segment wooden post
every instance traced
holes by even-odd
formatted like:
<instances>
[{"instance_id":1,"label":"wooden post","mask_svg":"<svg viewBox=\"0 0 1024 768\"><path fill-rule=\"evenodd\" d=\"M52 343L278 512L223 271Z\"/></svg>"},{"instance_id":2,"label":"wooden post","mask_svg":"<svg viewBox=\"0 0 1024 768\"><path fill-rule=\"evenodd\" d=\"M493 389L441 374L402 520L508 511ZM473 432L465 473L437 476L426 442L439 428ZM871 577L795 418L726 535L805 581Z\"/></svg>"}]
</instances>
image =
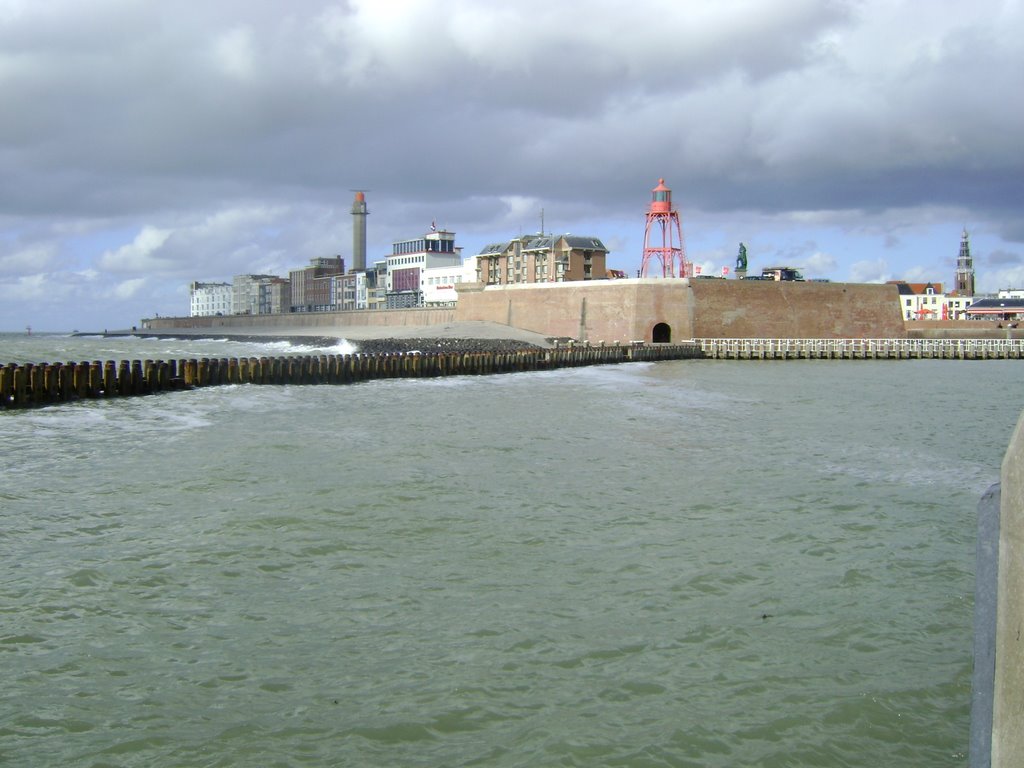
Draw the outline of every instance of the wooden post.
<instances>
[{"instance_id":1,"label":"wooden post","mask_svg":"<svg viewBox=\"0 0 1024 768\"><path fill-rule=\"evenodd\" d=\"M117 382L116 367L114 361L103 361L103 382L102 386L104 397L110 398L117 396Z\"/></svg>"},{"instance_id":2,"label":"wooden post","mask_svg":"<svg viewBox=\"0 0 1024 768\"><path fill-rule=\"evenodd\" d=\"M57 402L60 398L59 388L61 363L48 364L44 368L44 400L48 402Z\"/></svg>"},{"instance_id":3,"label":"wooden post","mask_svg":"<svg viewBox=\"0 0 1024 768\"><path fill-rule=\"evenodd\" d=\"M12 407L15 364L8 364L0 368L0 407L5 408Z\"/></svg>"},{"instance_id":4,"label":"wooden post","mask_svg":"<svg viewBox=\"0 0 1024 768\"><path fill-rule=\"evenodd\" d=\"M144 386L147 393L152 393L161 391L158 378L158 368L152 359L145 359L142 364Z\"/></svg>"},{"instance_id":5,"label":"wooden post","mask_svg":"<svg viewBox=\"0 0 1024 768\"><path fill-rule=\"evenodd\" d=\"M43 364L36 365L32 364L26 364L29 392L31 404L38 404L42 398L44 385L43 382Z\"/></svg>"},{"instance_id":6,"label":"wooden post","mask_svg":"<svg viewBox=\"0 0 1024 768\"><path fill-rule=\"evenodd\" d=\"M99 361L92 361L89 366L87 384L88 396L92 398L96 398L100 397L103 386L103 364Z\"/></svg>"},{"instance_id":7,"label":"wooden post","mask_svg":"<svg viewBox=\"0 0 1024 768\"><path fill-rule=\"evenodd\" d=\"M133 360L131 363L131 394L136 395L145 394L148 390L141 360Z\"/></svg>"},{"instance_id":8,"label":"wooden post","mask_svg":"<svg viewBox=\"0 0 1024 768\"><path fill-rule=\"evenodd\" d=\"M28 395L27 391L29 372L25 366L16 366L13 374L12 401L14 407L27 407L28 404L27 399Z\"/></svg>"},{"instance_id":9,"label":"wooden post","mask_svg":"<svg viewBox=\"0 0 1024 768\"><path fill-rule=\"evenodd\" d=\"M125 396L132 394L132 386L130 366L128 361L124 360L119 362L118 371L118 380L117 382L119 394Z\"/></svg>"},{"instance_id":10,"label":"wooden post","mask_svg":"<svg viewBox=\"0 0 1024 768\"><path fill-rule=\"evenodd\" d=\"M72 379L71 384L76 398L82 399L88 396L88 379L90 364L84 360L73 365L72 372Z\"/></svg>"},{"instance_id":11,"label":"wooden post","mask_svg":"<svg viewBox=\"0 0 1024 768\"><path fill-rule=\"evenodd\" d=\"M66 402L72 400L74 397L73 383L74 363L69 363L66 365L60 364L58 371L58 378L59 396L62 401Z\"/></svg>"}]
</instances>

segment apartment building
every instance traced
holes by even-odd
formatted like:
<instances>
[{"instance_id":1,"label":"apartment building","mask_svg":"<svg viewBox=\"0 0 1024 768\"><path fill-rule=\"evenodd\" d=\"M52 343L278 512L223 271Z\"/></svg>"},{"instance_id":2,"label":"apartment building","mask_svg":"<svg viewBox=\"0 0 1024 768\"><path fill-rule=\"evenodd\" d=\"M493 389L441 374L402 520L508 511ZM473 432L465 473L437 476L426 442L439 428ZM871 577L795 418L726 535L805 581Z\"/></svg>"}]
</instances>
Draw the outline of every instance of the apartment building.
<instances>
[{"instance_id":1,"label":"apartment building","mask_svg":"<svg viewBox=\"0 0 1024 768\"><path fill-rule=\"evenodd\" d=\"M233 291L232 284L223 282L202 282L194 281L189 284L190 298L190 317L207 316L223 316L232 314L233 300Z\"/></svg>"},{"instance_id":2,"label":"apartment building","mask_svg":"<svg viewBox=\"0 0 1024 768\"><path fill-rule=\"evenodd\" d=\"M598 280L608 278L606 267L608 250L597 237L565 235L532 235L486 246L477 256L477 280L487 285L502 284Z\"/></svg>"},{"instance_id":3,"label":"apartment building","mask_svg":"<svg viewBox=\"0 0 1024 768\"><path fill-rule=\"evenodd\" d=\"M272 275L246 274L234 276L232 283L232 314L256 315L273 314L274 304L274 290L270 287L280 282L282 278ZM278 287L277 292L278 297L282 296L282 288Z\"/></svg>"},{"instance_id":4,"label":"apartment building","mask_svg":"<svg viewBox=\"0 0 1024 768\"><path fill-rule=\"evenodd\" d=\"M338 300L335 281L330 278L344 274L345 270L344 260L341 256L312 258L308 267L292 270L288 274L291 288L290 311L297 312L327 311L337 308Z\"/></svg>"}]
</instances>

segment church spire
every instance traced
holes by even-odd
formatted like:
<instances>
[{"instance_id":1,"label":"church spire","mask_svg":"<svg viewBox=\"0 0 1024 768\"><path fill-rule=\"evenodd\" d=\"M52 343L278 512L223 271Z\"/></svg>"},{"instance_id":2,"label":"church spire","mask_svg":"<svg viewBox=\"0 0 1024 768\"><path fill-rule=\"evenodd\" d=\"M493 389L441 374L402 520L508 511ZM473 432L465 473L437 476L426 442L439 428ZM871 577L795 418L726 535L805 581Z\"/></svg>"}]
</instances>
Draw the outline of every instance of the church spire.
<instances>
[{"instance_id":1,"label":"church spire","mask_svg":"<svg viewBox=\"0 0 1024 768\"><path fill-rule=\"evenodd\" d=\"M970 253L969 237L965 226L961 236L960 250L958 256L954 284L956 293L961 296L973 297L975 293L975 275L973 265L973 260Z\"/></svg>"}]
</instances>

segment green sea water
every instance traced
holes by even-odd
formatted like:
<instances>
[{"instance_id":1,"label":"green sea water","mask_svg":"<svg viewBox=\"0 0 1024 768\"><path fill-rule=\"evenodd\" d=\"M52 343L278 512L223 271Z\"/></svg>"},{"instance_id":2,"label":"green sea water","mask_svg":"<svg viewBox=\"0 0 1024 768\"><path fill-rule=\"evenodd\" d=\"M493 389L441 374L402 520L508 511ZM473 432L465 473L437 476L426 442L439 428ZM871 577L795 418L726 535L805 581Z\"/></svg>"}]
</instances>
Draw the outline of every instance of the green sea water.
<instances>
[{"instance_id":1,"label":"green sea water","mask_svg":"<svg viewBox=\"0 0 1024 768\"><path fill-rule=\"evenodd\" d=\"M0 764L15 766L965 766L969 725L975 525L978 498L993 481L1024 401L1017 361L678 361L484 377L379 381L339 387L223 387L114 402L92 402L0 415ZM230 343L0 337L0 358L73 360L244 354Z\"/></svg>"}]
</instances>

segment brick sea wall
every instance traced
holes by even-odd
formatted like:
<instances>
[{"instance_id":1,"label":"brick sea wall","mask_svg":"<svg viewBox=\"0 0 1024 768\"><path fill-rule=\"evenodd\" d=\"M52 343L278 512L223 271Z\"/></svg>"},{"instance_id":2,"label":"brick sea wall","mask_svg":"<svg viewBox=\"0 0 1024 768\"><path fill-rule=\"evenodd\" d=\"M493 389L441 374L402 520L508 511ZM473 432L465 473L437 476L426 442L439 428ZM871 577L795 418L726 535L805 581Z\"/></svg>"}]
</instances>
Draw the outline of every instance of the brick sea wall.
<instances>
[{"instance_id":1,"label":"brick sea wall","mask_svg":"<svg viewBox=\"0 0 1024 768\"><path fill-rule=\"evenodd\" d=\"M460 291L456 319L497 322L555 337L567 337L585 341L655 341L656 326L669 334L668 341L698 338L906 338L907 332L899 310L897 287L890 285L650 278L538 285L519 285Z\"/></svg>"},{"instance_id":2,"label":"brick sea wall","mask_svg":"<svg viewBox=\"0 0 1024 768\"><path fill-rule=\"evenodd\" d=\"M482 287L478 284L459 284L458 307L286 314L282 315L146 319L143 328L155 331L183 328L270 334L292 328L329 329L343 336L344 328L432 326L461 321L484 321L529 331L551 338L573 339L582 342L654 342L656 326L669 335L657 340L674 342L695 338L905 338L909 332L900 314L897 289L894 285L644 278Z\"/></svg>"}]
</instances>

